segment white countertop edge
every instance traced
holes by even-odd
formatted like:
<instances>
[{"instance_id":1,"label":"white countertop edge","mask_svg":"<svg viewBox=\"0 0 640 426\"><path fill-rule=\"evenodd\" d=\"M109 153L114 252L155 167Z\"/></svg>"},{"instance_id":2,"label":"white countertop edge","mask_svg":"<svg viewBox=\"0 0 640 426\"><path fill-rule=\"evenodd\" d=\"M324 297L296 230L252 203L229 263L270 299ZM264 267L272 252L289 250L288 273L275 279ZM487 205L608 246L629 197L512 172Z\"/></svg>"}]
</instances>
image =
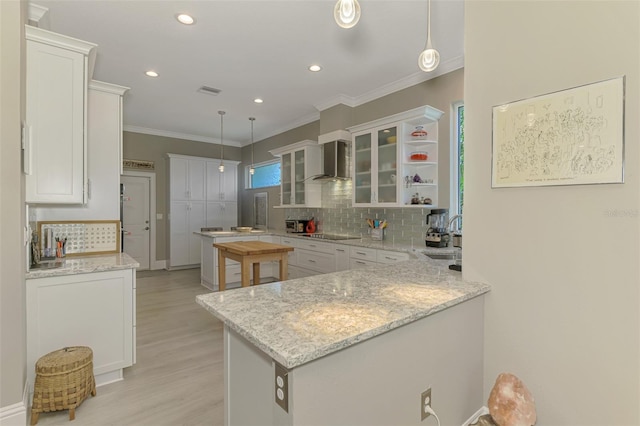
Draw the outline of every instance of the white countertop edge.
<instances>
[{"instance_id":1,"label":"white countertop edge","mask_svg":"<svg viewBox=\"0 0 640 426\"><path fill-rule=\"evenodd\" d=\"M25 280L33 279L46 278L58 276L74 275L115 270L135 269L140 266L138 262L129 255L125 253L116 253L112 254L77 256L64 258L65 265L59 268L51 269L37 269L31 270L25 273Z\"/></svg>"}]
</instances>

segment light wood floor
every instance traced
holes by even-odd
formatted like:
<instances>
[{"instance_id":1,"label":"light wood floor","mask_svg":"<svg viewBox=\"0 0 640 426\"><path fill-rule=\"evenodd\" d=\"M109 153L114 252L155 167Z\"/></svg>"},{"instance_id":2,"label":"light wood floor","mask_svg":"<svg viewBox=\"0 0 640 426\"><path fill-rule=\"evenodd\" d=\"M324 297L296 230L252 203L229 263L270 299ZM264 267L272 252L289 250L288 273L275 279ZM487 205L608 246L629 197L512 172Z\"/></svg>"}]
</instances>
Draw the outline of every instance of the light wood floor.
<instances>
[{"instance_id":1,"label":"light wood floor","mask_svg":"<svg viewBox=\"0 0 640 426\"><path fill-rule=\"evenodd\" d=\"M125 370L125 379L119 382L98 387L96 397L86 399L76 411L76 420L69 422L68 411L41 414L37 425L63 425L67 426L104 425L146 425L153 426L202 425L223 425L223 350L222 323L194 302L196 295L207 293L207 289L199 284L199 268L181 271L159 271L139 272L137 280L137 364Z\"/></svg>"}]
</instances>

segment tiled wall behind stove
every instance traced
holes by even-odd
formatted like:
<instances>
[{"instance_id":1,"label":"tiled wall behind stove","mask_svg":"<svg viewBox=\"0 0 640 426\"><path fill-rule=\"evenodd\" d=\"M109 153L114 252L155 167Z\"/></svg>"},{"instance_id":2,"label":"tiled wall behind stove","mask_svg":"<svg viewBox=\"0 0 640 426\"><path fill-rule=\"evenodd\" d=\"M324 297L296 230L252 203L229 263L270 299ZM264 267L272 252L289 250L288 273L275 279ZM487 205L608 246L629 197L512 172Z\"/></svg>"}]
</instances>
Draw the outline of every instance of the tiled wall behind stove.
<instances>
[{"instance_id":1,"label":"tiled wall behind stove","mask_svg":"<svg viewBox=\"0 0 640 426\"><path fill-rule=\"evenodd\" d=\"M286 218L303 219L309 219L313 217L319 223L318 232L337 234L346 234L364 238L370 238L368 226L365 219L369 218L388 221L388 226L385 230L385 243L412 245L416 247L424 247L424 236L426 231L425 220L426 216L431 210L427 208L380 208L352 207L352 181L327 182L322 183L322 208L286 209Z\"/></svg>"}]
</instances>

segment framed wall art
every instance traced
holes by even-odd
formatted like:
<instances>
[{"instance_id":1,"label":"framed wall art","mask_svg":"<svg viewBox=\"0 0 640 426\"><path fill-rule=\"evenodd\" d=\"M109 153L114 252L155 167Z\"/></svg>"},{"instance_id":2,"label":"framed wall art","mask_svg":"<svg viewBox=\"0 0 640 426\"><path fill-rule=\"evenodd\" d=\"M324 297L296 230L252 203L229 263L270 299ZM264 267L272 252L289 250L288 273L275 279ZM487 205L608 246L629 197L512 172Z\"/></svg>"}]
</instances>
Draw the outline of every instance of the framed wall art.
<instances>
[{"instance_id":1,"label":"framed wall art","mask_svg":"<svg viewBox=\"0 0 640 426\"><path fill-rule=\"evenodd\" d=\"M492 188L509 187L615 183L624 183L624 76L493 107L492 164Z\"/></svg>"}]
</instances>

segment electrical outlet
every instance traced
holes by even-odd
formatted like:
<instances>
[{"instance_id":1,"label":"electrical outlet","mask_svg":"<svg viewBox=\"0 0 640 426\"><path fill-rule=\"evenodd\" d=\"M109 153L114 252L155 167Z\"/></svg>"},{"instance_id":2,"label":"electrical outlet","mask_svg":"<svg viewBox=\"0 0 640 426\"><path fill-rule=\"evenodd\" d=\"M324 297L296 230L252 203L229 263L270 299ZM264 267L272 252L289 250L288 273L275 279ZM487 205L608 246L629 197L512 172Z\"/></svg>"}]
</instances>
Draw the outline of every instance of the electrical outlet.
<instances>
[{"instance_id":1,"label":"electrical outlet","mask_svg":"<svg viewBox=\"0 0 640 426\"><path fill-rule=\"evenodd\" d=\"M421 421L423 421L430 416L430 413L425 410L427 406L431 407L431 388L429 388L423 392L422 391L420 403L421 402L420 406L421 412Z\"/></svg>"}]
</instances>

